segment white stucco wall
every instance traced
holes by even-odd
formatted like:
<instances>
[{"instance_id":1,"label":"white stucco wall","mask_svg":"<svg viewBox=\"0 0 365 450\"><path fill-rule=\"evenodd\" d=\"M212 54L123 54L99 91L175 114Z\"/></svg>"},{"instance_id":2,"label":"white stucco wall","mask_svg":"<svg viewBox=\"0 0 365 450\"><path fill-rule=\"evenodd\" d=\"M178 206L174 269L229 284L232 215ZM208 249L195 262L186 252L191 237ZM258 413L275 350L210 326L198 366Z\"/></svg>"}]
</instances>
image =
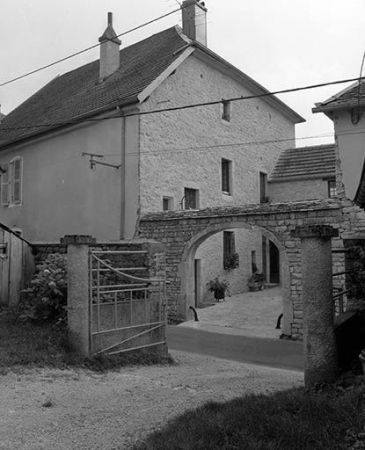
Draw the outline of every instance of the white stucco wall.
<instances>
[{"instance_id":1,"label":"white stucco wall","mask_svg":"<svg viewBox=\"0 0 365 450\"><path fill-rule=\"evenodd\" d=\"M113 164L121 164L121 120L108 120L86 125L76 130L55 134L26 145L0 152L0 163L8 162L17 155L23 157L23 173L22 204L18 206L0 206L0 217L2 222L11 227L21 228L24 237L32 241L47 241L56 242L66 234L88 234L99 239L120 239L121 203L121 170L97 165L95 171L90 169L89 157L81 157L81 152L86 152L106 155L104 161Z\"/></svg>"},{"instance_id":2,"label":"white stucco wall","mask_svg":"<svg viewBox=\"0 0 365 450\"><path fill-rule=\"evenodd\" d=\"M207 106L184 110L140 116L140 199L141 213L162 210L162 200L164 196L173 198L174 210L180 209L185 187L199 190L199 208L259 203L259 172L270 174L281 151L294 145L294 124L261 98L231 103L231 119L229 123L222 120L222 105ZM213 68L207 63L192 55L155 90L141 107L142 111L159 109L248 95L253 94L227 75ZM242 229L237 235L236 248L250 246L250 252L240 252L240 268L229 273L222 269L222 232L203 243L196 256L204 260L204 271L203 278L208 281L218 274L229 279L232 293L247 290L247 279L251 270L244 260L246 255L250 259L252 250L256 250L258 265L261 266L261 236L256 237L250 244ZM221 158L232 161L233 186L232 195L223 194L221 184ZM271 141L265 145L262 141Z\"/></svg>"},{"instance_id":3,"label":"white stucco wall","mask_svg":"<svg viewBox=\"0 0 365 450\"><path fill-rule=\"evenodd\" d=\"M357 124L353 124L351 118L349 111L337 111L334 116L334 120L335 132L338 142L340 162L340 166L342 173L342 181L344 185L346 197L353 201L356 194L359 184L364 163L365 155L364 132L365 134L365 117L362 117Z\"/></svg>"}]
</instances>

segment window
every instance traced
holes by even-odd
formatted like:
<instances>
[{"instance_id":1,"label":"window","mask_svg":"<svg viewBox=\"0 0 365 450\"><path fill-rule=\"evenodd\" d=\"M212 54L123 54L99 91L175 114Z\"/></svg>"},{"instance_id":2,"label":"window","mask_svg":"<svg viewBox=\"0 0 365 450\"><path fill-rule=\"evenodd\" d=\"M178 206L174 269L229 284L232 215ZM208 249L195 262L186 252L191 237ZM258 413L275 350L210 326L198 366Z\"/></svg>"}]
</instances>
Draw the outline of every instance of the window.
<instances>
[{"instance_id":1,"label":"window","mask_svg":"<svg viewBox=\"0 0 365 450\"><path fill-rule=\"evenodd\" d=\"M334 180L329 180L328 183L328 198L336 198L337 196L336 181Z\"/></svg>"},{"instance_id":2,"label":"window","mask_svg":"<svg viewBox=\"0 0 365 450\"><path fill-rule=\"evenodd\" d=\"M235 236L234 232L230 231L224 231L223 234L223 262L225 262L226 258L231 255L235 254Z\"/></svg>"},{"instance_id":3,"label":"window","mask_svg":"<svg viewBox=\"0 0 365 450\"><path fill-rule=\"evenodd\" d=\"M222 104L222 120L229 122L231 121L231 102L229 101L224 101L223 99Z\"/></svg>"},{"instance_id":4,"label":"window","mask_svg":"<svg viewBox=\"0 0 365 450\"><path fill-rule=\"evenodd\" d=\"M267 186L267 174L262 172L260 172L260 203L264 203L267 202L267 194L266 190Z\"/></svg>"},{"instance_id":5,"label":"window","mask_svg":"<svg viewBox=\"0 0 365 450\"><path fill-rule=\"evenodd\" d=\"M231 196L231 182L232 172L231 167L232 169L232 165L231 161L224 159L223 158L221 162L222 180L222 192L226 194L230 194Z\"/></svg>"},{"instance_id":6,"label":"window","mask_svg":"<svg viewBox=\"0 0 365 450\"><path fill-rule=\"evenodd\" d=\"M251 269L252 273L255 273L257 270L256 255L256 251L251 251Z\"/></svg>"},{"instance_id":7,"label":"window","mask_svg":"<svg viewBox=\"0 0 365 450\"><path fill-rule=\"evenodd\" d=\"M16 204L20 204L22 199L22 157L17 157L12 160L10 164L11 164L10 172L11 180L11 203Z\"/></svg>"},{"instance_id":8,"label":"window","mask_svg":"<svg viewBox=\"0 0 365 450\"><path fill-rule=\"evenodd\" d=\"M9 204L9 183L10 179L9 172L9 165L8 163L5 163L1 164L1 205L5 206Z\"/></svg>"},{"instance_id":9,"label":"window","mask_svg":"<svg viewBox=\"0 0 365 450\"><path fill-rule=\"evenodd\" d=\"M184 191L185 208L183 209L198 209L198 190L189 188L185 188Z\"/></svg>"},{"instance_id":10,"label":"window","mask_svg":"<svg viewBox=\"0 0 365 450\"><path fill-rule=\"evenodd\" d=\"M12 205L21 204L22 200L22 181L23 161L21 157L15 157L10 163L3 163L1 166L2 170L1 177L1 205Z\"/></svg>"},{"instance_id":11,"label":"window","mask_svg":"<svg viewBox=\"0 0 365 450\"><path fill-rule=\"evenodd\" d=\"M173 198L171 197L163 197L162 203L163 209L163 211L166 211L173 210Z\"/></svg>"}]
</instances>

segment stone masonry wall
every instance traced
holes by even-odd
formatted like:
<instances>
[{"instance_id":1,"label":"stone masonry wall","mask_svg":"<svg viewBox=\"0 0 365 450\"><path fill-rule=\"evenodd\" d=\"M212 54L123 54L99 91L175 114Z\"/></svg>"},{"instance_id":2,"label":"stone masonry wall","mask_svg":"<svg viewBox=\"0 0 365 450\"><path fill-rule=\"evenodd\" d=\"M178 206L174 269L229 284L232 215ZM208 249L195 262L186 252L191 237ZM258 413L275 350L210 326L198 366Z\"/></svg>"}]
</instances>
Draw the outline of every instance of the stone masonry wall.
<instances>
[{"instance_id":1,"label":"stone masonry wall","mask_svg":"<svg viewBox=\"0 0 365 450\"><path fill-rule=\"evenodd\" d=\"M241 224L247 224L272 234L285 249L289 271L288 286L292 313L291 322L291 336L299 339L302 335L303 317L301 296L302 292L301 277L301 266L300 239L292 237L290 232L298 226L309 225L329 225L341 231L342 217L342 212L339 204L334 201L318 201L287 204L250 205L232 208L211 208L204 210L179 212L151 213L141 218L139 226L139 233L141 237L154 239L163 242L166 247L167 279L172 283L167 287L168 299L168 317L171 322L178 320L178 312L181 307L178 302L184 302L185 294L182 290L182 280L179 269L183 256L188 254L189 249L200 243L194 241L194 237L202 234L210 227L229 223L229 226L225 225L225 229L230 229ZM340 259L334 261L335 269L339 271L343 269ZM335 239L332 246L342 246L341 241Z\"/></svg>"},{"instance_id":2,"label":"stone masonry wall","mask_svg":"<svg viewBox=\"0 0 365 450\"><path fill-rule=\"evenodd\" d=\"M231 122L222 120L222 104L212 106L140 116L140 209L141 213L162 211L163 197L169 197L172 210L181 210L184 206L184 187L199 190L198 208L203 209L209 207L259 203L260 194L260 172L270 174L282 150L294 144L294 123L262 99L254 99L247 101L231 102ZM155 90L141 107L143 111L222 99L252 94L248 89L228 75L192 55L184 63ZM207 279L217 276L228 276L234 292L244 291L243 278L247 278L247 273L235 269L228 274L222 268L223 253L220 238L216 237L209 240L204 246L205 268L209 268L205 275ZM221 158L231 161L231 195L222 192L221 177ZM262 248L259 242L255 249L258 256ZM218 239L220 245L215 245Z\"/></svg>"}]
</instances>

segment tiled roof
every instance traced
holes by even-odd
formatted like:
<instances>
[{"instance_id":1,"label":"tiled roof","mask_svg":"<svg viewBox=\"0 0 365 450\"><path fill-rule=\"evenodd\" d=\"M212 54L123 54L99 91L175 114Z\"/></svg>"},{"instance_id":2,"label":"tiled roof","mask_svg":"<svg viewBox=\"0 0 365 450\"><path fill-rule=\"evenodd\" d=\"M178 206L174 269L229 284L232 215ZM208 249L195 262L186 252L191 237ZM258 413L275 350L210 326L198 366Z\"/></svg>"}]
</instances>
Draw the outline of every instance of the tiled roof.
<instances>
[{"instance_id":1,"label":"tiled roof","mask_svg":"<svg viewBox=\"0 0 365 450\"><path fill-rule=\"evenodd\" d=\"M69 121L73 118L91 113L104 107L126 104L136 101L136 96L140 93L153 81L176 59L180 56L179 50L186 46L187 42L181 37L176 28L172 27L135 44L120 50L121 67L103 82L99 82L99 60L90 63L55 78L9 114L0 126L0 147L6 144L48 129L50 124L57 124Z\"/></svg>"},{"instance_id":2,"label":"tiled roof","mask_svg":"<svg viewBox=\"0 0 365 450\"><path fill-rule=\"evenodd\" d=\"M283 150L270 177L270 181L284 181L289 178L298 178L313 177L317 175L322 177L335 176L335 147L333 143L329 145L321 145Z\"/></svg>"},{"instance_id":3,"label":"tiled roof","mask_svg":"<svg viewBox=\"0 0 365 450\"><path fill-rule=\"evenodd\" d=\"M227 69L254 93L268 93L268 91L254 80L202 45L183 36L180 27L172 27L135 44L125 48L120 51L121 66L118 70L102 82L99 81L99 60L95 61L55 78L9 114L0 126L0 148L4 148L21 140L26 139L62 126L67 126L84 117L91 116L116 106L121 106L138 102L137 96L171 65L180 56L182 51L191 46L201 51ZM269 96L264 99L295 123L304 122L303 118L275 96Z\"/></svg>"},{"instance_id":4,"label":"tiled roof","mask_svg":"<svg viewBox=\"0 0 365 450\"><path fill-rule=\"evenodd\" d=\"M316 103L316 107L313 108L313 112L319 112L332 111L337 109L348 108L352 108L358 106L360 101L362 107L365 103L365 83L363 80L359 87L359 83L357 82L325 101L320 103Z\"/></svg>"}]
</instances>

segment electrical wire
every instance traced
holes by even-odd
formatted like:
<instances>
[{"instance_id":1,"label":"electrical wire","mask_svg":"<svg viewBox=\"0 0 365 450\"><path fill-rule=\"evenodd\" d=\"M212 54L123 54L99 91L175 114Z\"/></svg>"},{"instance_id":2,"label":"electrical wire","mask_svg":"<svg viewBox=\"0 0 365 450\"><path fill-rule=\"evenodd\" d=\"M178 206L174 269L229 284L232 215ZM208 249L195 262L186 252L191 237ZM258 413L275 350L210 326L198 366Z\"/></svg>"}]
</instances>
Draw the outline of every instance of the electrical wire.
<instances>
[{"instance_id":1,"label":"electrical wire","mask_svg":"<svg viewBox=\"0 0 365 450\"><path fill-rule=\"evenodd\" d=\"M53 66L70 59L88 51L100 46L101 42L94 45L81 50L61 59L55 61L46 65L19 76L1 83L0 82L0 87L7 85L24 78L39 72ZM117 37L120 37L130 33L164 18L165 18L175 13L180 11L180 8L172 11L133 28L117 35Z\"/></svg>"},{"instance_id":2,"label":"electrical wire","mask_svg":"<svg viewBox=\"0 0 365 450\"><path fill-rule=\"evenodd\" d=\"M141 111L134 113L130 113L123 115L119 115L100 118L77 119L64 122L59 122L36 124L12 127L4 127L0 125L0 130L8 130L29 129L50 127L70 125L74 125L86 122L97 122L114 119L119 119L122 117L129 117L138 116L183 110L207 106L212 106L226 102L231 102L249 100L259 98L274 96L280 94L284 94L307 90L320 88L328 86L364 80L365 77L340 80L293 88L286 89L258 94L236 97L212 101L173 107L146 111Z\"/></svg>"}]
</instances>

